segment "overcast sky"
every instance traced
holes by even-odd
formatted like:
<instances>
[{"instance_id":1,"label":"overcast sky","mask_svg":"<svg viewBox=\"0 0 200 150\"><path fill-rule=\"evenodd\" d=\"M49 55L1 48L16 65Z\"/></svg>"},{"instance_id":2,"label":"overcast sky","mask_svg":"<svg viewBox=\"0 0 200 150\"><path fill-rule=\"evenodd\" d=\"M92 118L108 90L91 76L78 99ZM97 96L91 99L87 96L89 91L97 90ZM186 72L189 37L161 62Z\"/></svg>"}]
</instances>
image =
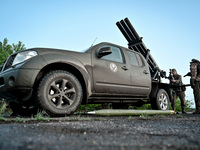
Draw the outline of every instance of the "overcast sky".
<instances>
[{"instance_id":1,"label":"overcast sky","mask_svg":"<svg viewBox=\"0 0 200 150\"><path fill-rule=\"evenodd\" d=\"M3 41L4 38L8 38L9 43L16 43L21 40L27 48L40 47L59 48L79 51L90 47L97 37L95 44L102 42L111 42L122 46L127 47L127 42L126 40L118 29L115 23L120 20L128 17L134 27L140 36L143 37L143 41L156 61L160 68L164 70L168 73L170 68L176 68L179 74L184 75L189 71L189 63L193 57L200 60L200 4L200 0L72 0L0 0L0 41ZM186 99L193 99L193 94L191 89L187 87ZM189 76L183 79L185 84L189 84Z\"/></svg>"}]
</instances>

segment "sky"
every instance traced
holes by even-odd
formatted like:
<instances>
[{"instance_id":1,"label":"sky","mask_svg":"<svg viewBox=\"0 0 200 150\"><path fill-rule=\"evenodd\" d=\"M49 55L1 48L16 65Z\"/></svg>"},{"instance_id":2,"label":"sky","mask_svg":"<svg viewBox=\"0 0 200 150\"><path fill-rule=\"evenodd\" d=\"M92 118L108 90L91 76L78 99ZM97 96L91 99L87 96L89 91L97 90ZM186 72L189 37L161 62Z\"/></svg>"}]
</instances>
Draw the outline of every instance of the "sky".
<instances>
[{"instance_id":1,"label":"sky","mask_svg":"<svg viewBox=\"0 0 200 150\"><path fill-rule=\"evenodd\" d=\"M0 0L0 41L3 41L4 37L8 39L10 44L20 41L28 48L39 47L45 47L80 51L91 46L95 40L95 44L102 42L109 42L126 47L127 47L127 41L116 26L116 22L128 17L130 21L138 33L140 37L143 37L143 41L160 68L168 73L170 68L176 68L179 74L183 76L189 71L189 63L193 58L200 59L200 4L200 0L72 0ZM186 95L186 99L193 100L192 88L187 88ZM189 84L189 77L186 77L182 79L185 84Z\"/></svg>"}]
</instances>

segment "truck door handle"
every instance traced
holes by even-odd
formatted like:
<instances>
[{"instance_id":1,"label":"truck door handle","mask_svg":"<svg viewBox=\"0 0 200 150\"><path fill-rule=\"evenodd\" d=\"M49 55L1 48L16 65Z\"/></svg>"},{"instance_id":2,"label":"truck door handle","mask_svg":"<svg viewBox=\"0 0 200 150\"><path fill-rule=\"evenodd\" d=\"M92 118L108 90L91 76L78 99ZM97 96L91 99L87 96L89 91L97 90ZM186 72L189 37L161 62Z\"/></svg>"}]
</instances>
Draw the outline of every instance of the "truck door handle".
<instances>
[{"instance_id":1,"label":"truck door handle","mask_svg":"<svg viewBox=\"0 0 200 150\"><path fill-rule=\"evenodd\" d=\"M150 74L145 70L142 72L145 74Z\"/></svg>"},{"instance_id":2,"label":"truck door handle","mask_svg":"<svg viewBox=\"0 0 200 150\"><path fill-rule=\"evenodd\" d=\"M123 66L122 69L126 71L126 70L130 70L125 66Z\"/></svg>"}]
</instances>

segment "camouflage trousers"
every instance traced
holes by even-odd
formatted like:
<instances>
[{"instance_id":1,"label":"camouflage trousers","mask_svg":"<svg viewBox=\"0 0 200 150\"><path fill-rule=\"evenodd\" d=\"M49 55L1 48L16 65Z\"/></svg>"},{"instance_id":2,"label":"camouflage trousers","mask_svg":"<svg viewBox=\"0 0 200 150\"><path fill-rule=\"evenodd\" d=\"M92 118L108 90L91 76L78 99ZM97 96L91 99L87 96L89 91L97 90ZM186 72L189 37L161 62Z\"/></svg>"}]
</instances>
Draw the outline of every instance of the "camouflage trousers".
<instances>
[{"instance_id":1,"label":"camouflage trousers","mask_svg":"<svg viewBox=\"0 0 200 150\"><path fill-rule=\"evenodd\" d=\"M181 102L182 113L183 112L185 111L185 92L180 92L172 91L172 96L173 100L172 101L172 105L171 105L173 110L175 111L176 107L176 100L178 96Z\"/></svg>"},{"instance_id":2,"label":"camouflage trousers","mask_svg":"<svg viewBox=\"0 0 200 150\"><path fill-rule=\"evenodd\" d=\"M193 88L194 99L195 99L196 110L199 110L200 112L200 82L195 82L195 84Z\"/></svg>"}]
</instances>

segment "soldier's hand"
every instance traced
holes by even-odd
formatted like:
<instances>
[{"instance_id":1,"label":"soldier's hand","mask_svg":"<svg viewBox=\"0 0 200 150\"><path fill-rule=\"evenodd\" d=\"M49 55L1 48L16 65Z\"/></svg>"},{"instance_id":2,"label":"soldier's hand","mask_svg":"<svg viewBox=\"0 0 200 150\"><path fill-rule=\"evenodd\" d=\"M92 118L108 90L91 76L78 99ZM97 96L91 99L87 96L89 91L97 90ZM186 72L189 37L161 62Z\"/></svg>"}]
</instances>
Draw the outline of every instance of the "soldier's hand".
<instances>
[{"instance_id":1,"label":"soldier's hand","mask_svg":"<svg viewBox=\"0 0 200 150\"><path fill-rule=\"evenodd\" d=\"M176 80L171 80L171 82L176 82Z\"/></svg>"}]
</instances>

